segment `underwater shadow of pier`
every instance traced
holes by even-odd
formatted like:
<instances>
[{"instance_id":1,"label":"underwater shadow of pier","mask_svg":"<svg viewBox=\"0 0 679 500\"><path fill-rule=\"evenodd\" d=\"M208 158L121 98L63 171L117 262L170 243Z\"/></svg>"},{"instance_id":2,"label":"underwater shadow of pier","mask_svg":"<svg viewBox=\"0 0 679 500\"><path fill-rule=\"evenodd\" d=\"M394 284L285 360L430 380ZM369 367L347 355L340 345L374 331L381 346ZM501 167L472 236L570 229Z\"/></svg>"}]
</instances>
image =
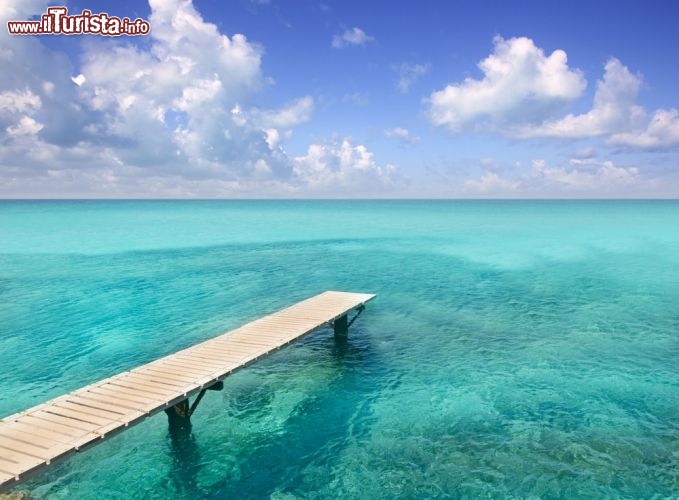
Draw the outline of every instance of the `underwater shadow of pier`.
<instances>
[{"instance_id":1,"label":"underwater shadow of pier","mask_svg":"<svg viewBox=\"0 0 679 500\"><path fill-rule=\"evenodd\" d=\"M387 377L380 376L385 369L374 370L382 364L377 362L378 354L358 332L351 332L348 338L329 338L327 343L332 343L332 359L340 365L341 375L286 421L284 432L278 435L265 435L253 447L253 451L239 460L240 464L238 477L226 477L206 488L204 498L218 499L235 498L261 498L268 497L277 490L287 491L300 483L298 477L305 466L319 459L319 450L326 448L329 443L334 443L341 449L345 435L364 432L371 423L363 421L357 430L357 420L370 411L372 399L366 399L364 395L377 392L387 383ZM371 366L370 373L366 375L366 366ZM338 400L338 395L349 396ZM363 395L363 397L349 397L353 395ZM295 470L291 475L291 465Z\"/></svg>"},{"instance_id":2,"label":"underwater shadow of pier","mask_svg":"<svg viewBox=\"0 0 679 500\"><path fill-rule=\"evenodd\" d=\"M172 425L168 425L168 435L170 447L171 461L171 470L169 476L170 482L175 493L183 498L201 498L205 496L206 492L200 489L197 482L197 476L200 470L201 462L201 455L190 423L184 426Z\"/></svg>"}]
</instances>

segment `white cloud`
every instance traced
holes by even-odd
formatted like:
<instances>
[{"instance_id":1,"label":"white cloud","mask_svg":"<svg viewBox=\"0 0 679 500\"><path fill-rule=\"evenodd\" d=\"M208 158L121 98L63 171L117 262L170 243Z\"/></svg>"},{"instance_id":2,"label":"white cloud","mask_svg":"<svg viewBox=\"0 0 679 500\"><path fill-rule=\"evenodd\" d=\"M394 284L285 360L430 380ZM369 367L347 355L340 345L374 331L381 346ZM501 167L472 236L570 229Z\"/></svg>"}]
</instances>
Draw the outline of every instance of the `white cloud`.
<instances>
[{"instance_id":1,"label":"white cloud","mask_svg":"<svg viewBox=\"0 0 679 500\"><path fill-rule=\"evenodd\" d=\"M577 150L573 155L573 159L582 160L589 160L594 158L597 156L597 152L595 148L591 147L587 147Z\"/></svg>"},{"instance_id":2,"label":"white cloud","mask_svg":"<svg viewBox=\"0 0 679 500\"><path fill-rule=\"evenodd\" d=\"M357 27L347 30L343 33L338 35L334 35L332 39L331 46L337 49L352 45L354 46L363 45L375 39L368 35L361 29Z\"/></svg>"},{"instance_id":3,"label":"white cloud","mask_svg":"<svg viewBox=\"0 0 679 500\"><path fill-rule=\"evenodd\" d=\"M528 38L523 37L506 40L498 36L494 41L494 52L478 64L485 77L480 80L467 78L461 83L448 85L441 90L433 92L428 99L430 120L436 125L446 126L453 131L458 131L464 126L481 118L494 122L530 120L550 112L557 106L578 98L587 86L581 71L568 68L566 52L556 49L549 57Z\"/></svg>"},{"instance_id":4,"label":"white cloud","mask_svg":"<svg viewBox=\"0 0 679 500\"><path fill-rule=\"evenodd\" d=\"M38 133L44 126L40 123L36 122L33 118L26 116L22 116L19 121L17 125L8 127L6 130L8 136L13 137L28 135L34 135Z\"/></svg>"},{"instance_id":5,"label":"white cloud","mask_svg":"<svg viewBox=\"0 0 679 500\"><path fill-rule=\"evenodd\" d=\"M314 99L310 96L305 96L298 99L281 109L277 110L265 110L253 109L248 112L249 118L258 126L263 128L270 127L280 129L290 129L300 124L308 122L311 118L314 106Z\"/></svg>"},{"instance_id":6,"label":"white cloud","mask_svg":"<svg viewBox=\"0 0 679 500\"><path fill-rule=\"evenodd\" d=\"M568 68L565 51L557 50L548 56L529 39L524 37L505 40L497 36L493 53L478 64L485 77L480 80L468 78L461 83L448 85L444 89L433 92L427 102L430 121L435 124L448 127L452 132L460 132L463 128L492 129L511 137L523 139L534 138L582 139L603 138L604 144L630 150L658 151L679 148L679 112L676 108L655 110L652 114L636 103L643 82L641 75L633 73L615 57L606 62L602 79L597 82L591 109L583 113L571 113L561 117L553 117L560 107L580 97L587 84L580 70Z\"/></svg>"},{"instance_id":7,"label":"white cloud","mask_svg":"<svg viewBox=\"0 0 679 500\"><path fill-rule=\"evenodd\" d=\"M632 74L619 60L612 58L606 63L603 80L598 81L592 109L586 113L578 115L570 114L563 118L555 120L549 120L537 126L527 126L520 128L517 135L521 137L545 137L586 138L604 135L633 127L645 118L643 109L635 104L636 99L641 85L641 78L637 75Z\"/></svg>"},{"instance_id":8,"label":"white cloud","mask_svg":"<svg viewBox=\"0 0 679 500\"><path fill-rule=\"evenodd\" d=\"M469 180L465 182L465 188L467 192L489 195L506 195L515 192L520 185L519 181L512 179L501 178L496 172L484 172L480 178Z\"/></svg>"},{"instance_id":9,"label":"white cloud","mask_svg":"<svg viewBox=\"0 0 679 500\"><path fill-rule=\"evenodd\" d=\"M429 64L415 64L403 63L399 66L398 71L399 75L397 81L397 87L400 92L405 94L409 92L411 86L422 76L429 72L430 66Z\"/></svg>"},{"instance_id":10,"label":"white cloud","mask_svg":"<svg viewBox=\"0 0 679 500\"><path fill-rule=\"evenodd\" d=\"M294 157L293 175L300 185L308 186L309 191L319 194L335 195L358 196L367 192L373 192L375 188L397 185L401 180L398 170L394 165L380 165L375 161L374 156L364 145L353 145L349 139L344 139L340 142L318 143L310 145L305 156Z\"/></svg>"},{"instance_id":11,"label":"white cloud","mask_svg":"<svg viewBox=\"0 0 679 500\"><path fill-rule=\"evenodd\" d=\"M592 159L582 160L572 159L569 166L549 166L545 160L534 160L530 169L524 172L502 175L497 172L485 171L479 178L467 180L464 184L464 193L468 195L495 197L575 197L600 197L604 198L622 196L654 196L661 192L659 181L643 175L636 166L616 166L611 160L599 161Z\"/></svg>"},{"instance_id":12,"label":"white cloud","mask_svg":"<svg viewBox=\"0 0 679 500\"><path fill-rule=\"evenodd\" d=\"M154 169L160 174L175 175L181 178L209 177L226 178L260 176L267 170L272 177L289 175L291 167L278 150L269 147L264 133L257 127L239 127L236 119L227 111L263 86L265 80L261 73L261 48L248 42L244 35L227 36L219 33L215 25L205 22L190 2L175 0L150 0L152 29L148 50L110 41L85 45L80 74L73 78L69 72L71 65L62 54L48 51L36 38L20 37L9 39L13 54L8 66L20 69L29 61L31 73L19 76L27 85L26 89L11 89L12 81L0 77L0 101L4 109L24 111L43 106L47 120L40 125L33 119L12 123L0 119L8 141L0 155L1 165L26 165L30 155L33 160L43 158L42 163L53 172L60 169L73 170L76 157L89 155L91 163L108 168L133 167L126 173L140 175L139 169ZM18 142L20 136L34 135L30 148L25 137ZM53 58L62 64L49 64ZM56 182L62 178L52 175ZM278 120L286 120L283 113ZM269 168L264 170L262 160Z\"/></svg>"},{"instance_id":13,"label":"white cloud","mask_svg":"<svg viewBox=\"0 0 679 500\"><path fill-rule=\"evenodd\" d=\"M518 129L517 137L553 137L579 139L606 136L606 145L621 146L628 149L657 150L670 149L679 146L679 111L675 109L657 109L649 120L645 109L636 103L642 80L641 76L633 74L619 60L612 58L606 63L603 79L598 82L592 109L585 113L577 115L570 114L560 119L546 121L536 126L524 126Z\"/></svg>"},{"instance_id":14,"label":"white cloud","mask_svg":"<svg viewBox=\"0 0 679 500\"><path fill-rule=\"evenodd\" d=\"M22 91L10 91L0 92L0 112L23 112L40 109L42 105L42 102L39 96L35 94L29 89L25 89Z\"/></svg>"},{"instance_id":15,"label":"white cloud","mask_svg":"<svg viewBox=\"0 0 679 500\"><path fill-rule=\"evenodd\" d=\"M332 196L374 193L391 186L398 177L396 167L379 164L365 146L346 140L339 143L317 141L304 155L293 158L281 147L296 127L312 119L315 100L307 94L278 107L266 109L251 106L254 94L274 83L261 73L262 48L239 34L227 36L202 18L190 0L150 0L152 31L143 44L133 45L126 40L89 40L81 46L79 61L71 61L65 53L46 48L39 37L13 37L1 32L3 71L0 75L0 196L131 197L234 196L298 196L310 193ZM354 30L345 43L363 43L371 38ZM26 18L42 10L22 13Z\"/></svg>"},{"instance_id":16,"label":"white cloud","mask_svg":"<svg viewBox=\"0 0 679 500\"><path fill-rule=\"evenodd\" d=\"M405 143L412 144L418 143L420 140L420 138L411 134L409 130L401 127L394 128L385 130L385 137L396 138Z\"/></svg>"},{"instance_id":17,"label":"white cloud","mask_svg":"<svg viewBox=\"0 0 679 500\"><path fill-rule=\"evenodd\" d=\"M556 185L566 190L585 191L610 191L621 186L630 186L640 182L639 169L635 167L616 167L612 161L605 161L599 164L592 162L594 169L586 169L558 167L549 167L544 160L536 160L533 164L533 168L526 181L538 181L548 187Z\"/></svg>"},{"instance_id":18,"label":"white cloud","mask_svg":"<svg viewBox=\"0 0 679 500\"><path fill-rule=\"evenodd\" d=\"M652 150L661 150L679 147L679 111L673 108L668 110L664 109L656 110L647 127L643 130L632 132L622 132L612 135L607 142L611 145L637 149Z\"/></svg>"},{"instance_id":19,"label":"white cloud","mask_svg":"<svg viewBox=\"0 0 679 500\"><path fill-rule=\"evenodd\" d=\"M48 0L4 0L0 5L0 20L4 28L6 21L19 21L29 19L32 15L45 12L48 4Z\"/></svg>"}]
</instances>

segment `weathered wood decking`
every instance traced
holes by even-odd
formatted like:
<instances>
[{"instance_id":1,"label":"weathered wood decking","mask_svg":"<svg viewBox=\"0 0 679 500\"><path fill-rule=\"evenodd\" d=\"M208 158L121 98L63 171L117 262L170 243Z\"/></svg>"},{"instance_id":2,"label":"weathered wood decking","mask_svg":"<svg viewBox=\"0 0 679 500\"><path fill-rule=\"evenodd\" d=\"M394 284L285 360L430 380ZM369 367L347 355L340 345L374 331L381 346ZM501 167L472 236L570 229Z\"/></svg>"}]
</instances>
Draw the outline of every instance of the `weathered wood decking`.
<instances>
[{"instance_id":1,"label":"weathered wood decking","mask_svg":"<svg viewBox=\"0 0 679 500\"><path fill-rule=\"evenodd\" d=\"M0 491L5 491L52 462L96 444L160 411L171 408L208 387L213 386L233 372L282 347L324 325L337 321L341 328L346 328L346 314L352 310L360 308L375 295L328 291L261 318L222 335L168 356L100 381L53 400L0 420Z\"/></svg>"}]
</instances>

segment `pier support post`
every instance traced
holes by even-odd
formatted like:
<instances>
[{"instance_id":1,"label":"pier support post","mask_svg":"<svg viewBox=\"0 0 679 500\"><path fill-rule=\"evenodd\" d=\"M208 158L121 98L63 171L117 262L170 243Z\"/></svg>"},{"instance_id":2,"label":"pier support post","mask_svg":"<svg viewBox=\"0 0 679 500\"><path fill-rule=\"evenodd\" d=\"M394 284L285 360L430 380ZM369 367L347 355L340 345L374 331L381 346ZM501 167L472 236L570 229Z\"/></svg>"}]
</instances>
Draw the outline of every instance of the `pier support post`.
<instances>
[{"instance_id":1,"label":"pier support post","mask_svg":"<svg viewBox=\"0 0 679 500\"><path fill-rule=\"evenodd\" d=\"M334 333L336 337L346 337L348 334L348 327L349 329L348 318L346 314L334 320L333 325L334 329Z\"/></svg>"},{"instance_id":2,"label":"pier support post","mask_svg":"<svg viewBox=\"0 0 679 500\"><path fill-rule=\"evenodd\" d=\"M183 429L187 429L191 427L191 423L190 418L195 411L198 405L204 396L206 391L209 390L219 391L223 389L224 385L222 381L218 381L212 385L201 390L192 405L189 405L189 399L187 398L180 402L169 408L165 409L165 413L167 414L170 430Z\"/></svg>"},{"instance_id":3,"label":"pier support post","mask_svg":"<svg viewBox=\"0 0 679 500\"><path fill-rule=\"evenodd\" d=\"M191 415L188 398L164 410L168 417L168 422L171 430L182 429L187 429L191 427L190 417Z\"/></svg>"},{"instance_id":4,"label":"pier support post","mask_svg":"<svg viewBox=\"0 0 679 500\"><path fill-rule=\"evenodd\" d=\"M334 329L334 333L336 338L346 339L348 335L349 328L363 311L366 307L362 304L356 308L356 313L350 322L348 319L348 313L341 316L335 319L332 323Z\"/></svg>"}]
</instances>

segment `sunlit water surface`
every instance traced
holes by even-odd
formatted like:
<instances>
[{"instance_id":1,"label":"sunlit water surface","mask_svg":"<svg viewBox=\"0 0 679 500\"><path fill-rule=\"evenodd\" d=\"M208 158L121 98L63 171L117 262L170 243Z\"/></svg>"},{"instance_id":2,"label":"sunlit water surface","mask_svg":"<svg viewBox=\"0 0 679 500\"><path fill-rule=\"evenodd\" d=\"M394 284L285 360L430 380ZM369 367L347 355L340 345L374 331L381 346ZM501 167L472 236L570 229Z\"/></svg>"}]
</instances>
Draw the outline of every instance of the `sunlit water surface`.
<instances>
[{"instance_id":1,"label":"sunlit water surface","mask_svg":"<svg viewBox=\"0 0 679 500\"><path fill-rule=\"evenodd\" d=\"M226 379L224 391L208 393L193 418L192 435L173 440L164 415L158 415L96 447L43 472L22 486L38 499L231 498L661 498L679 496L679 202L218 201L214 202L0 202L0 415L6 415L206 339L327 289L379 294L352 327L347 345L337 344L327 327Z\"/></svg>"}]
</instances>

